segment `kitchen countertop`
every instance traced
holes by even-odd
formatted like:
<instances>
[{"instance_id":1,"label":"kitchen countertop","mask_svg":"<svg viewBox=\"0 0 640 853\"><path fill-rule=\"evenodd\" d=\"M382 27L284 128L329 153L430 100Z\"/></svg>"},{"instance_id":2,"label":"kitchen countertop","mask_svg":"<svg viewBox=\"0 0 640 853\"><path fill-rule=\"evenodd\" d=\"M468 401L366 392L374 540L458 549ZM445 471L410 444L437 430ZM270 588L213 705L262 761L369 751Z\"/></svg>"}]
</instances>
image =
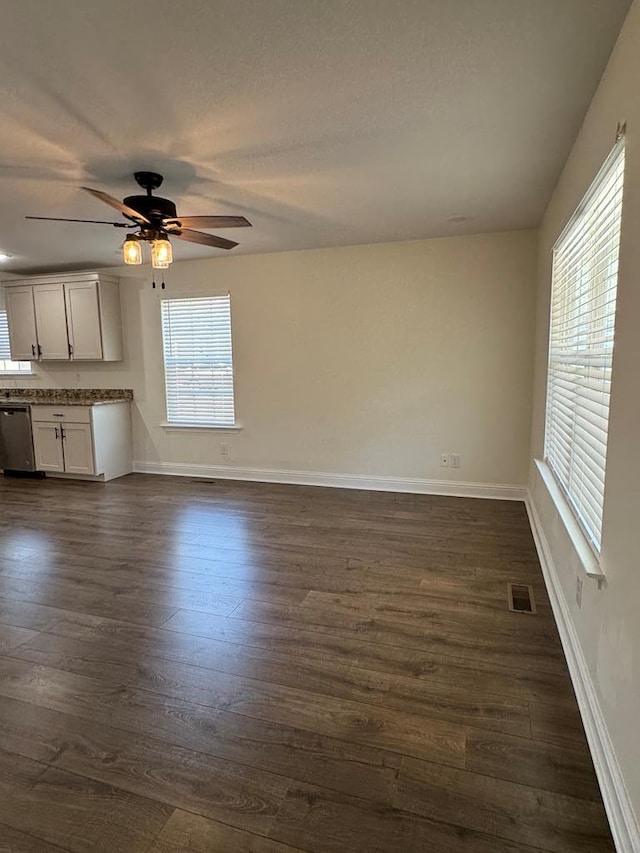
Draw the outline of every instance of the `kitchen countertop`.
<instances>
[{"instance_id":1,"label":"kitchen countertop","mask_svg":"<svg viewBox=\"0 0 640 853\"><path fill-rule=\"evenodd\" d=\"M0 389L0 404L39 405L70 405L89 406L131 401L133 397L132 389L23 389L13 388L11 389Z\"/></svg>"}]
</instances>

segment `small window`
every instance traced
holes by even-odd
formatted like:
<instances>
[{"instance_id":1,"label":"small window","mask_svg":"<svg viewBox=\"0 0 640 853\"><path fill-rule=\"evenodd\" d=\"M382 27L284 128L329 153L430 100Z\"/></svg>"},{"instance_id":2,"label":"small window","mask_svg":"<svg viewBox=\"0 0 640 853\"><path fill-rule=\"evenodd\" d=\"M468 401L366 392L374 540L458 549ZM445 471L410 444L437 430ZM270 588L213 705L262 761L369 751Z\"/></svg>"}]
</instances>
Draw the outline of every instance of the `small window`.
<instances>
[{"instance_id":1,"label":"small window","mask_svg":"<svg viewBox=\"0 0 640 853\"><path fill-rule=\"evenodd\" d=\"M0 375L5 374L32 374L32 368L31 362L27 361L15 361L11 360L8 323L7 314L6 310L0 308Z\"/></svg>"},{"instance_id":2,"label":"small window","mask_svg":"<svg viewBox=\"0 0 640 853\"><path fill-rule=\"evenodd\" d=\"M229 294L222 296L162 300L161 307L166 392L167 420L169 424L192 426L234 426L235 420L230 299Z\"/></svg>"},{"instance_id":3,"label":"small window","mask_svg":"<svg viewBox=\"0 0 640 853\"><path fill-rule=\"evenodd\" d=\"M617 143L585 197L554 247L553 261L545 439L545 458L594 550L600 550L604 496L610 396L625 161L624 138Z\"/></svg>"}]
</instances>

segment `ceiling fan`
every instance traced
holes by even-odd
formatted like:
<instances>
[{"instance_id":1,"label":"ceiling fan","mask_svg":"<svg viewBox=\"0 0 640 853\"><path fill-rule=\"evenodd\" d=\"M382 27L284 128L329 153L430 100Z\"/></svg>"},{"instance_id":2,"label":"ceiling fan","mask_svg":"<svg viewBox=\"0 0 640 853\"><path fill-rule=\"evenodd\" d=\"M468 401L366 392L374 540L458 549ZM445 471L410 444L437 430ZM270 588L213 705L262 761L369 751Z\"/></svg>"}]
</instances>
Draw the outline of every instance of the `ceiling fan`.
<instances>
[{"instance_id":1,"label":"ceiling fan","mask_svg":"<svg viewBox=\"0 0 640 853\"><path fill-rule=\"evenodd\" d=\"M128 222L119 222L35 216L26 216L27 219L100 224L106 224L121 228L137 229L137 233L128 234L123 245L123 260L129 264L142 264L141 241L151 243L153 268L166 269L173 260L169 237L175 237L186 241L228 250L234 248L238 243L215 235L204 233L193 228L216 228L247 227L252 225L244 216L226 216L222 215L179 217L174 201L151 194L163 184L164 177L156 172L140 171L134 173L134 177L139 186L146 190L146 195L133 195L125 198L122 202L105 192L87 187L80 188L122 213Z\"/></svg>"}]
</instances>

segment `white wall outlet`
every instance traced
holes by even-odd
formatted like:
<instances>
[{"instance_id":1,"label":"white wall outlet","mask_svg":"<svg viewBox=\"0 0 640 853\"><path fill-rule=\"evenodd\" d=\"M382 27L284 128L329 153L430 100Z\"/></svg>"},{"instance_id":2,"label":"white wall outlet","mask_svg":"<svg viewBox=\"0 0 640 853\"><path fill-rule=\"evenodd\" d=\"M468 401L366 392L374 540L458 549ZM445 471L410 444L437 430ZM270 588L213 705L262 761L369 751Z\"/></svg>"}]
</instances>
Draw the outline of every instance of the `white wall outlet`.
<instances>
[{"instance_id":1,"label":"white wall outlet","mask_svg":"<svg viewBox=\"0 0 640 853\"><path fill-rule=\"evenodd\" d=\"M460 454L450 454L449 458L450 468L460 468Z\"/></svg>"},{"instance_id":2,"label":"white wall outlet","mask_svg":"<svg viewBox=\"0 0 640 853\"><path fill-rule=\"evenodd\" d=\"M581 609L582 605L583 579L578 576L576 578L576 602L579 609Z\"/></svg>"},{"instance_id":3,"label":"white wall outlet","mask_svg":"<svg viewBox=\"0 0 640 853\"><path fill-rule=\"evenodd\" d=\"M228 445L225 443L220 443L219 445L219 449L220 455L225 456L229 455L228 454Z\"/></svg>"},{"instance_id":4,"label":"white wall outlet","mask_svg":"<svg viewBox=\"0 0 640 853\"><path fill-rule=\"evenodd\" d=\"M449 455L444 453L443 452L440 456L440 466L443 467L447 468L450 466Z\"/></svg>"}]
</instances>

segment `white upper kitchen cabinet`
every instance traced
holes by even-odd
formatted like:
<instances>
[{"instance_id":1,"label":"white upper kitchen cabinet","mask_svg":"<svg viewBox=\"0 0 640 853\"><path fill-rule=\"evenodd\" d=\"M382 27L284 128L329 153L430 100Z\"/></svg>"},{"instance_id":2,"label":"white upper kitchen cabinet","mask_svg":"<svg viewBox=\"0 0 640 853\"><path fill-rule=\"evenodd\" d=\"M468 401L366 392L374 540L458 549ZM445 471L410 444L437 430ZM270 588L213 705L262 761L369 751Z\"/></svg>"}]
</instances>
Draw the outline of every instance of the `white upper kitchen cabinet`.
<instances>
[{"instance_id":1,"label":"white upper kitchen cabinet","mask_svg":"<svg viewBox=\"0 0 640 853\"><path fill-rule=\"evenodd\" d=\"M16 360L117 361L122 359L123 354L119 288L117 279L97 273L71 273L4 282L12 357Z\"/></svg>"},{"instance_id":2,"label":"white upper kitchen cabinet","mask_svg":"<svg viewBox=\"0 0 640 853\"><path fill-rule=\"evenodd\" d=\"M33 286L33 293L35 309L38 355L40 360L69 360L69 342L67 332L64 285L60 283L52 283Z\"/></svg>"},{"instance_id":3,"label":"white upper kitchen cabinet","mask_svg":"<svg viewBox=\"0 0 640 853\"><path fill-rule=\"evenodd\" d=\"M10 342L11 356L16 361L29 361L37 358L37 340L33 288L29 286L18 286L5 289L5 296Z\"/></svg>"},{"instance_id":4,"label":"white upper kitchen cabinet","mask_svg":"<svg viewBox=\"0 0 640 853\"><path fill-rule=\"evenodd\" d=\"M75 360L102 360L103 354L98 287L92 282L69 283L64 286L65 294L69 342L71 357Z\"/></svg>"}]
</instances>

